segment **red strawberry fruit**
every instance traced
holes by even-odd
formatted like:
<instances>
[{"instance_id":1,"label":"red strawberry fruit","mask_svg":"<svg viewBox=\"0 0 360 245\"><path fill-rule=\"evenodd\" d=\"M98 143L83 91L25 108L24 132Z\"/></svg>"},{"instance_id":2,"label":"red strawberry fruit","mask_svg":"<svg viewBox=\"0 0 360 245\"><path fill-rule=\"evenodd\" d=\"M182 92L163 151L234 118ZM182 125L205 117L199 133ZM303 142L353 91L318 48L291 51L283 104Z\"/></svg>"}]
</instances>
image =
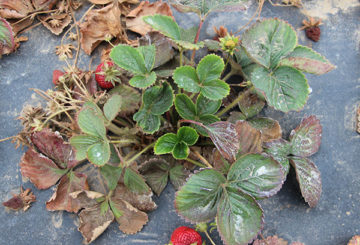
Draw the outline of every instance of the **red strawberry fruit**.
<instances>
[{"instance_id":1,"label":"red strawberry fruit","mask_svg":"<svg viewBox=\"0 0 360 245\"><path fill-rule=\"evenodd\" d=\"M202 239L199 233L193 229L185 226L181 226L174 230L171 236L171 243L169 244L176 245L202 245Z\"/></svg>"},{"instance_id":2,"label":"red strawberry fruit","mask_svg":"<svg viewBox=\"0 0 360 245\"><path fill-rule=\"evenodd\" d=\"M114 63L109 61L107 61L99 64L96 69L95 74L95 79L101 88L106 89L112 88L115 86L115 82L120 82L120 78L119 77L121 74L121 72L115 68Z\"/></svg>"},{"instance_id":3,"label":"red strawberry fruit","mask_svg":"<svg viewBox=\"0 0 360 245\"><path fill-rule=\"evenodd\" d=\"M65 73L59 70L54 70L53 72L53 76L52 81L54 85L58 85L59 81L59 77L63 76Z\"/></svg>"}]
</instances>

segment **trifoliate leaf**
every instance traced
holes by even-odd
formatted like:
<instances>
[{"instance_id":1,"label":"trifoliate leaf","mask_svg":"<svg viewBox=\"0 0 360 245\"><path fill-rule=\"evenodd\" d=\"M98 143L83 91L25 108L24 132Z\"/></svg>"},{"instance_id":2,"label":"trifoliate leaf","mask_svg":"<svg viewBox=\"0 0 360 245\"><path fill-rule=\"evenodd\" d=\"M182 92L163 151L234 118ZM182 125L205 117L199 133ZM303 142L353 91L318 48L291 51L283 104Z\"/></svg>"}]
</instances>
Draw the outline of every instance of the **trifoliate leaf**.
<instances>
[{"instance_id":1,"label":"trifoliate leaf","mask_svg":"<svg viewBox=\"0 0 360 245\"><path fill-rule=\"evenodd\" d=\"M178 86L179 87L184 89L189 92L195 93L200 92L200 88L199 84L200 82L197 75L196 71L193 67L189 66L181 66L183 67L178 67L174 72L173 77L174 81Z\"/></svg>"},{"instance_id":2,"label":"trifoliate leaf","mask_svg":"<svg viewBox=\"0 0 360 245\"><path fill-rule=\"evenodd\" d=\"M143 108L136 113L134 114L133 118L143 130L145 132L151 134L158 130L159 130L161 122L160 120L160 116L152 114L151 113L150 111Z\"/></svg>"},{"instance_id":3,"label":"trifoliate leaf","mask_svg":"<svg viewBox=\"0 0 360 245\"><path fill-rule=\"evenodd\" d=\"M187 95L183 94L178 94L177 96L176 94L175 102L174 102L176 110L182 118L192 120L194 120L196 116L196 109L195 105L192 101Z\"/></svg>"},{"instance_id":4,"label":"trifoliate leaf","mask_svg":"<svg viewBox=\"0 0 360 245\"><path fill-rule=\"evenodd\" d=\"M169 16L161 15L155 14L157 15L143 17L143 20L148 24L154 29L160 32L164 35L172 39L177 40L181 40L181 36L179 27L177 23L170 17Z\"/></svg>"},{"instance_id":5,"label":"trifoliate leaf","mask_svg":"<svg viewBox=\"0 0 360 245\"><path fill-rule=\"evenodd\" d=\"M113 60L115 64L122 68L135 74L135 75L146 74L148 71L146 67L143 55L135 48L127 45L119 44L113 48L110 54L111 59Z\"/></svg>"},{"instance_id":6,"label":"trifoliate leaf","mask_svg":"<svg viewBox=\"0 0 360 245\"><path fill-rule=\"evenodd\" d=\"M129 84L134 87L139 88L146 88L154 84L156 80L157 77L155 72L154 71L149 74L141 75L136 75L132 77L129 81Z\"/></svg>"},{"instance_id":7,"label":"trifoliate leaf","mask_svg":"<svg viewBox=\"0 0 360 245\"><path fill-rule=\"evenodd\" d=\"M198 135L196 131L192 128L187 126L184 126L180 128L177 133L177 137L179 142L182 141L188 145L188 146L192 146L193 145L197 142L198 138Z\"/></svg>"},{"instance_id":8,"label":"trifoliate leaf","mask_svg":"<svg viewBox=\"0 0 360 245\"><path fill-rule=\"evenodd\" d=\"M190 150L188 146L185 142L181 141L175 145L175 146L172 152L173 157L176 159L186 159L188 156L190 152Z\"/></svg>"},{"instance_id":9,"label":"trifoliate leaf","mask_svg":"<svg viewBox=\"0 0 360 245\"><path fill-rule=\"evenodd\" d=\"M196 69L197 74L200 81L200 83L204 83L219 79L224 68L224 63L223 59L218 56L214 54L210 54L210 55L205 56L199 63Z\"/></svg>"},{"instance_id":10,"label":"trifoliate leaf","mask_svg":"<svg viewBox=\"0 0 360 245\"><path fill-rule=\"evenodd\" d=\"M155 146L154 147L154 153L158 155L170 153L172 152L176 144L179 142L178 137L176 134L171 133L167 133L159 138L156 142Z\"/></svg>"},{"instance_id":11,"label":"trifoliate leaf","mask_svg":"<svg viewBox=\"0 0 360 245\"><path fill-rule=\"evenodd\" d=\"M215 114L219 109L221 105L222 100L211 100L207 98L201 94L198 95L196 102L196 112L199 116L207 114Z\"/></svg>"}]
</instances>

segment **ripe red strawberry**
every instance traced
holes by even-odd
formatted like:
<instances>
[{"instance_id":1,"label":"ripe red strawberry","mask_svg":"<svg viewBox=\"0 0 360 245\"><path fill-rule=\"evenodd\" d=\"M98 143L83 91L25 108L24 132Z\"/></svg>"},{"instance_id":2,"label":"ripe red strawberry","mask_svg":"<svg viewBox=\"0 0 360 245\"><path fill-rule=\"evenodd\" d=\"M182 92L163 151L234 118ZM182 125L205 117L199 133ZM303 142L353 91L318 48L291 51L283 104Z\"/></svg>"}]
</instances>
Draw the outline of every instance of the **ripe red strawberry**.
<instances>
[{"instance_id":1,"label":"ripe red strawberry","mask_svg":"<svg viewBox=\"0 0 360 245\"><path fill-rule=\"evenodd\" d=\"M318 26L312 26L314 27L309 27L305 29L306 35L307 37L315 42L318 42L320 39L321 30L320 29Z\"/></svg>"},{"instance_id":2,"label":"ripe red strawberry","mask_svg":"<svg viewBox=\"0 0 360 245\"><path fill-rule=\"evenodd\" d=\"M198 245L202 245L202 239L199 233L197 232L193 229L185 226L181 226L174 230L171 236L171 243L169 244L176 245L191 245L195 244Z\"/></svg>"},{"instance_id":3,"label":"ripe red strawberry","mask_svg":"<svg viewBox=\"0 0 360 245\"><path fill-rule=\"evenodd\" d=\"M59 77L63 76L65 73L59 70L54 70L53 72L53 76L52 81L54 85L58 85L59 81Z\"/></svg>"},{"instance_id":4,"label":"ripe red strawberry","mask_svg":"<svg viewBox=\"0 0 360 245\"><path fill-rule=\"evenodd\" d=\"M115 86L115 82L121 82L119 77L122 73L114 67L114 63L109 61L106 62L103 62L98 65L95 72L95 79L101 88L106 89L112 88Z\"/></svg>"}]
</instances>

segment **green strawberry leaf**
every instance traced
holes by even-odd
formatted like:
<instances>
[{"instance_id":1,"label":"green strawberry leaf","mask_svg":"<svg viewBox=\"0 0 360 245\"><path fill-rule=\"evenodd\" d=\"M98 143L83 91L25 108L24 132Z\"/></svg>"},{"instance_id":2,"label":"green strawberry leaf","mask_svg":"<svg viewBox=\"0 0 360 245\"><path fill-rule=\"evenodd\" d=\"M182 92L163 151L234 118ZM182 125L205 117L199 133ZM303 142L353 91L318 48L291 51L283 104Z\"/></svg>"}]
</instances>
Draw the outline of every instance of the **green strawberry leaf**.
<instances>
[{"instance_id":1,"label":"green strawberry leaf","mask_svg":"<svg viewBox=\"0 0 360 245\"><path fill-rule=\"evenodd\" d=\"M306 118L304 118L298 127L291 131L289 139L291 144L291 154L302 157L306 157L310 156L314 154L319 150L321 142L322 131L322 127L319 120L313 115Z\"/></svg>"},{"instance_id":2,"label":"green strawberry leaf","mask_svg":"<svg viewBox=\"0 0 360 245\"><path fill-rule=\"evenodd\" d=\"M196 102L196 114L200 116L202 115L211 114L215 114L219 109L221 105L222 101L220 100L211 100L207 98L201 94L198 95Z\"/></svg>"},{"instance_id":3,"label":"green strawberry leaf","mask_svg":"<svg viewBox=\"0 0 360 245\"><path fill-rule=\"evenodd\" d=\"M271 156L278 162L282 165L282 169L285 175L286 176L289 172L290 167L288 157L289 153L290 155L291 148L291 144L287 141L283 139L279 139L268 142L264 143L265 152L269 154Z\"/></svg>"},{"instance_id":4,"label":"green strawberry leaf","mask_svg":"<svg viewBox=\"0 0 360 245\"><path fill-rule=\"evenodd\" d=\"M238 189L256 198L266 198L272 196L278 192L281 188L284 180L284 176L280 164L271 158L263 155L257 154L247 154L236 160L237 161L233 164L228 173L227 178L229 182L229 186L235 189Z\"/></svg>"},{"instance_id":5,"label":"green strawberry leaf","mask_svg":"<svg viewBox=\"0 0 360 245\"><path fill-rule=\"evenodd\" d=\"M196 116L196 108L194 104L190 98L187 95L183 94L177 94L174 103L176 110L182 118L192 120L194 120Z\"/></svg>"},{"instance_id":6,"label":"green strawberry leaf","mask_svg":"<svg viewBox=\"0 0 360 245\"><path fill-rule=\"evenodd\" d=\"M276 67L281 59L289 54L293 51L297 44L297 36L295 31L289 24L284 21L277 19L268 19L256 23L242 35L242 44L246 51L253 59L257 63L267 68L272 68Z\"/></svg>"},{"instance_id":7,"label":"green strawberry leaf","mask_svg":"<svg viewBox=\"0 0 360 245\"><path fill-rule=\"evenodd\" d=\"M76 160L80 161L86 159L87 155L87 152L90 146L91 146L102 141L102 139L89 135L77 135L79 136L74 136L70 138L70 144L75 148L76 154Z\"/></svg>"},{"instance_id":8,"label":"green strawberry leaf","mask_svg":"<svg viewBox=\"0 0 360 245\"><path fill-rule=\"evenodd\" d=\"M173 91L171 87L168 83L163 83L163 86L154 86L146 90L143 96L143 99L144 107L149 110L152 114L157 115L161 115L170 109L173 104L174 96Z\"/></svg>"},{"instance_id":9,"label":"green strawberry leaf","mask_svg":"<svg viewBox=\"0 0 360 245\"><path fill-rule=\"evenodd\" d=\"M222 196L217 208L218 210L216 218L217 228L224 243L227 244L238 245L251 243L254 238L256 238L263 226L263 212L260 206L252 197L233 188L227 187Z\"/></svg>"},{"instance_id":10,"label":"green strawberry leaf","mask_svg":"<svg viewBox=\"0 0 360 245\"><path fill-rule=\"evenodd\" d=\"M148 45L146 46L139 46L137 49L143 57L145 64L146 70L147 68L148 73L150 73L154 66L155 62L156 49L154 45Z\"/></svg>"},{"instance_id":11,"label":"green strawberry leaf","mask_svg":"<svg viewBox=\"0 0 360 245\"><path fill-rule=\"evenodd\" d=\"M276 109L284 112L288 112L292 110L298 111L302 109L306 103L309 93L309 87L306 79L303 74L299 71L293 68L285 66L282 66L271 72L267 69L263 67L258 66L252 71L251 76L251 80L256 89L265 95L268 104Z\"/></svg>"},{"instance_id":12,"label":"green strawberry leaf","mask_svg":"<svg viewBox=\"0 0 360 245\"><path fill-rule=\"evenodd\" d=\"M300 188L302 195L307 203L308 203L310 207L315 207L319 201L321 195L322 189L322 184L321 179L320 172L316 166L313 162L306 158L295 157L291 157L290 160L291 165L295 168L296 176L299 183Z\"/></svg>"},{"instance_id":13,"label":"green strawberry leaf","mask_svg":"<svg viewBox=\"0 0 360 245\"><path fill-rule=\"evenodd\" d=\"M143 130L143 131L147 133L152 134L158 130L159 130L161 124L160 117L161 116L151 114L151 112L150 111L143 108L144 109L140 109L138 112L134 114L133 118Z\"/></svg>"},{"instance_id":14,"label":"green strawberry leaf","mask_svg":"<svg viewBox=\"0 0 360 245\"><path fill-rule=\"evenodd\" d=\"M116 94L114 94L114 95L110 97L104 105L103 111L104 109L104 114L107 120L112 121L118 114L120 110L122 102L122 99L120 95Z\"/></svg>"},{"instance_id":15,"label":"green strawberry leaf","mask_svg":"<svg viewBox=\"0 0 360 245\"><path fill-rule=\"evenodd\" d=\"M5 19L1 18L0 19L0 43L10 50L9 51L9 52L13 51L15 47L14 34L11 27L10 23L8 23ZM1 57L1 52L0 55Z\"/></svg>"},{"instance_id":16,"label":"green strawberry leaf","mask_svg":"<svg viewBox=\"0 0 360 245\"><path fill-rule=\"evenodd\" d=\"M78 122L77 120L80 129L85 133L96 137L102 138L106 138L106 130L103 118L95 112L95 110L85 105L78 115Z\"/></svg>"},{"instance_id":17,"label":"green strawberry leaf","mask_svg":"<svg viewBox=\"0 0 360 245\"><path fill-rule=\"evenodd\" d=\"M102 176L103 176L107 183L109 190L113 190L115 189L120 178L122 172L122 168L121 167L117 167L107 164L106 164L100 168L100 172Z\"/></svg>"},{"instance_id":18,"label":"green strawberry leaf","mask_svg":"<svg viewBox=\"0 0 360 245\"><path fill-rule=\"evenodd\" d=\"M131 72L136 75L143 75L148 73L148 71L146 67L144 58L142 53L141 53L135 48L127 45L119 44L112 49L110 53L110 57L114 62L115 64L124 69Z\"/></svg>"},{"instance_id":19,"label":"green strawberry leaf","mask_svg":"<svg viewBox=\"0 0 360 245\"><path fill-rule=\"evenodd\" d=\"M139 105L141 101L141 96L139 92L135 89L129 86L122 84L120 84L113 88L109 93L110 94L117 94L121 96L122 102L120 108L120 114L129 114L135 112L139 107Z\"/></svg>"},{"instance_id":20,"label":"green strawberry leaf","mask_svg":"<svg viewBox=\"0 0 360 245\"><path fill-rule=\"evenodd\" d=\"M89 147L87 153L87 157L90 162L97 166L102 166L106 164L109 161L110 157L110 146L108 141L106 139L105 141L99 142Z\"/></svg>"},{"instance_id":21,"label":"green strawberry leaf","mask_svg":"<svg viewBox=\"0 0 360 245\"><path fill-rule=\"evenodd\" d=\"M187 126L184 126L180 128L177 133L177 137L179 142L182 141L188 145L189 146L190 146L194 145L197 141L199 136L198 135L196 131L192 128Z\"/></svg>"},{"instance_id":22,"label":"green strawberry leaf","mask_svg":"<svg viewBox=\"0 0 360 245\"><path fill-rule=\"evenodd\" d=\"M206 222L212 220L216 216L218 203L222 195L223 191L222 184L226 183L225 177L220 173L212 169L206 169L192 175L176 194L175 201L175 207L178 214L188 220L192 222Z\"/></svg>"},{"instance_id":23,"label":"green strawberry leaf","mask_svg":"<svg viewBox=\"0 0 360 245\"><path fill-rule=\"evenodd\" d=\"M109 200L109 204L112 211L116 219L119 219L123 214L123 212L117 208L115 203L113 201Z\"/></svg>"},{"instance_id":24,"label":"green strawberry leaf","mask_svg":"<svg viewBox=\"0 0 360 245\"><path fill-rule=\"evenodd\" d=\"M197 75L196 71L193 67L189 66L181 66L183 67L179 67L174 71L173 78L175 83L181 88L188 92L196 93L200 92L200 86L199 84L200 82Z\"/></svg>"},{"instance_id":25,"label":"green strawberry leaf","mask_svg":"<svg viewBox=\"0 0 360 245\"><path fill-rule=\"evenodd\" d=\"M187 158L190 152L190 150L188 146L185 142L181 141L176 144L172 152L173 157L180 160L185 159Z\"/></svg>"},{"instance_id":26,"label":"green strawberry leaf","mask_svg":"<svg viewBox=\"0 0 360 245\"><path fill-rule=\"evenodd\" d=\"M144 22L148 24L154 29L160 32L164 35L174 40L181 40L181 36L180 29L177 23L171 17L163 15L155 14L157 15L143 17Z\"/></svg>"},{"instance_id":27,"label":"green strawberry leaf","mask_svg":"<svg viewBox=\"0 0 360 245\"><path fill-rule=\"evenodd\" d=\"M167 133L159 138L156 142L155 146L154 147L154 153L157 155L165 154L170 153L174 150L176 144L179 142L178 137L176 134L171 133Z\"/></svg>"},{"instance_id":28,"label":"green strawberry leaf","mask_svg":"<svg viewBox=\"0 0 360 245\"><path fill-rule=\"evenodd\" d=\"M194 43L195 38L198 30L198 26L194 26L188 29L184 29L180 27L180 32L181 40L186 41L190 43Z\"/></svg>"},{"instance_id":29,"label":"green strawberry leaf","mask_svg":"<svg viewBox=\"0 0 360 245\"><path fill-rule=\"evenodd\" d=\"M202 94L206 97L211 100L220 100L224 98L228 95L230 91L230 87L227 83L223 81L218 79L218 80L207 81L203 83L203 86L201 90L201 94Z\"/></svg>"},{"instance_id":30,"label":"green strawberry leaf","mask_svg":"<svg viewBox=\"0 0 360 245\"><path fill-rule=\"evenodd\" d=\"M224 68L224 63L223 59L218 56L214 54L210 54L201 59L196 69L197 74L200 81L202 83L219 79Z\"/></svg>"},{"instance_id":31,"label":"green strawberry leaf","mask_svg":"<svg viewBox=\"0 0 360 245\"><path fill-rule=\"evenodd\" d=\"M134 87L139 88L146 88L154 84L157 78L156 74L154 71L149 74L141 75L136 75L132 77L129 81L129 84Z\"/></svg>"},{"instance_id":32,"label":"green strawberry leaf","mask_svg":"<svg viewBox=\"0 0 360 245\"><path fill-rule=\"evenodd\" d=\"M333 65L324 57L310 48L303 46L299 45L288 55L280 61L279 65L284 66L290 66L301 71L318 75L324 74L336 68L334 65Z\"/></svg>"},{"instance_id":33,"label":"green strawberry leaf","mask_svg":"<svg viewBox=\"0 0 360 245\"><path fill-rule=\"evenodd\" d=\"M151 191L150 190L143 177L139 174L130 168L128 166L126 169L125 167L124 178L124 183L127 188L129 188L129 190L136 193L141 194L149 193Z\"/></svg>"}]
</instances>

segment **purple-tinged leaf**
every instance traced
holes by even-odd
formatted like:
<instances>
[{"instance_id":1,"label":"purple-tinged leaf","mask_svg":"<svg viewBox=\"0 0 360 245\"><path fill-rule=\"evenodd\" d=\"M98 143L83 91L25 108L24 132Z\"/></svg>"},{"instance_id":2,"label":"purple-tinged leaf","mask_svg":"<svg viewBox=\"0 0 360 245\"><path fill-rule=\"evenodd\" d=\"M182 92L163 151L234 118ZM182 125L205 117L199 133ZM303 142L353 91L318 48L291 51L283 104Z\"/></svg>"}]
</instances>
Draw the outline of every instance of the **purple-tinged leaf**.
<instances>
[{"instance_id":1,"label":"purple-tinged leaf","mask_svg":"<svg viewBox=\"0 0 360 245\"><path fill-rule=\"evenodd\" d=\"M73 172L72 171L62 177L58 186L55 192L46 205L47 210L51 211L64 210L68 212L73 212L77 213L82 207L81 202L77 199L71 198L70 194L77 191L90 190L86 180L86 176L82 174Z\"/></svg>"},{"instance_id":2,"label":"purple-tinged leaf","mask_svg":"<svg viewBox=\"0 0 360 245\"><path fill-rule=\"evenodd\" d=\"M31 139L32 143L39 149L39 151L51 159L61 168L71 168L77 165L79 162L75 160L75 152L70 144L67 144L63 139L58 132L54 132L51 130L46 128L32 134Z\"/></svg>"},{"instance_id":3,"label":"purple-tinged leaf","mask_svg":"<svg viewBox=\"0 0 360 245\"><path fill-rule=\"evenodd\" d=\"M282 137L282 130L280 125L279 122L273 119L265 117L257 117L259 118L254 118L249 120L250 125L257 129L261 131L262 135L262 138L264 142L270 141L276 139L278 139Z\"/></svg>"},{"instance_id":4,"label":"purple-tinged leaf","mask_svg":"<svg viewBox=\"0 0 360 245\"><path fill-rule=\"evenodd\" d=\"M295 168L296 173L296 177L299 183L300 188L302 195L307 203L308 203L310 207L315 207L319 201L321 195L322 189L322 184L320 172L316 166L313 162L306 158L292 157L290 160L291 165Z\"/></svg>"},{"instance_id":5,"label":"purple-tinged leaf","mask_svg":"<svg viewBox=\"0 0 360 245\"><path fill-rule=\"evenodd\" d=\"M21 172L24 177L28 177L33 184L39 189L46 189L56 184L59 179L65 174L67 170L60 169L52 160L41 154L36 152L30 147L27 152L23 156L20 163L20 168Z\"/></svg>"},{"instance_id":6,"label":"purple-tinged leaf","mask_svg":"<svg viewBox=\"0 0 360 245\"><path fill-rule=\"evenodd\" d=\"M262 151L262 136L261 131L253 127L246 121L237 121L235 125L235 128L238 136L239 142L239 149L238 153L239 155L243 155L249 153L261 153Z\"/></svg>"},{"instance_id":7,"label":"purple-tinged leaf","mask_svg":"<svg viewBox=\"0 0 360 245\"><path fill-rule=\"evenodd\" d=\"M235 161L239 148L239 140L238 133L237 133L235 125L229 122L224 121L220 121L206 126L206 128L208 132L211 139L223 157L231 162Z\"/></svg>"},{"instance_id":8,"label":"purple-tinged leaf","mask_svg":"<svg viewBox=\"0 0 360 245\"><path fill-rule=\"evenodd\" d=\"M14 35L10 23L9 23L4 19L0 17L0 58L2 54L8 54L14 51L15 46Z\"/></svg>"},{"instance_id":9,"label":"purple-tinged leaf","mask_svg":"<svg viewBox=\"0 0 360 245\"><path fill-rule=\"evenodd\" d=\"M313 115L303 119L299 126L292 131L289 138L292 146L291 153L296 156L303 157L307 157L312 155L316 153L319 149L321 143L322 131L322 127L319 120Z\"/></svg>"},{"instance_id":10,"label":"purple-tinged leaf","mask_svg":"<svg viewBox=\"0 0 360 245\"><path fill-rule=\"evenodd\" d=\"M264 143L263 147L265 148L265 152L272 156L274 159L282 165L282 169L286 177L287 173L288 174L290 167L289 163L288 156L290 153L291 148L291 144L287 141L281 138L281 139L274 140Z\"/></svg>"},{"instance_id":11,"label":"purple-tinged leaf","mask_svg":"<svg viewBox=\"0 0 360 245\"><path fill-rule=\"evenodd\" d=\"M79 220L80 218L79 228L78 228L84 238L84 243L87 244L91 243L93 241L104 232L114 219L114 216L111 210L109 209L102 214L101 210L101 206L102 205L98 204L94 206L83 210L79 213Z\"/></svg>"}]
</instances>

